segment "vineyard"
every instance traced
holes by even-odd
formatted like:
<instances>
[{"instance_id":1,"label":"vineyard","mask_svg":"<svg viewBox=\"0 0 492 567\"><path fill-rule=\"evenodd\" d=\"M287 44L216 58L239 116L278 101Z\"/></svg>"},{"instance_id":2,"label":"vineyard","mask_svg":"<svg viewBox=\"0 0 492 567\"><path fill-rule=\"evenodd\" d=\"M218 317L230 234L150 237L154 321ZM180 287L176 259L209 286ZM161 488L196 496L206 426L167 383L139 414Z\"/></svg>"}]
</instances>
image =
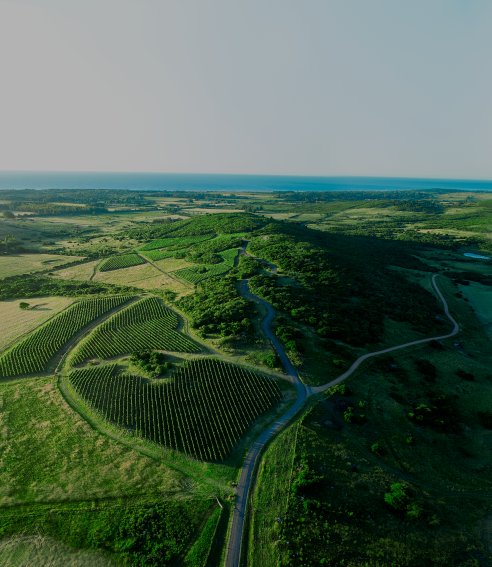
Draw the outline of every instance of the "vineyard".
<instances>
[{"instance_id":1,"label":"vineyard","mask_svg":"<svg viewBox=\"0 0 492 567\"><path fill-rule=\"evenodd\" d=\"M169 251L151 250L142 252L142 255L152 261L156 261L173 257L176 252L186 252L186 249L182 249L184 250Z\"/></svg>"},{"instance_id":2,"label":"vineyard","mask_svg":"<svg viewBox=\"0 0 492 567\"><path fill-rule=\"evenodd\" d=\"M158 239L151 242L138 249L144 251L148 251L163 248L180 247L184 248L192 244L204 241L209 239L213 237L213 234L210 234L202 236L195 236L172 238L173 237L168 238Z\"/></svg>"},{"instance_id":3,"label":"vineyard","mask_svg":"<svg viewBox=\"0 0 492 567\"><path fill-rule=\"evenodd\" d=\"M204 253L208 252L217 253L229 249L241 247L242 242L247 236L243 233L236 234L220 235L215 238L199 243L191 245L190 246L196 253Z\"/></svg>"},{"instance_id":4,"label":"vineyard","mask_svg":"<svg viewBox=\"0 0 492 567\"><path fill-rule=\"evenodd\" d=\"M83 300L76 303L57 316L52 319L45 325L31 334L24 340L3 355L0 359L0 377L12 376L42 372L49 361L67 341L90 322L106 312L129 300L130 296L117 296Z\"/></svg>"},{"instance_id":5,"label":"vineyard","mask_svg":"<svg viewBox=\"0 0 492 567\"><path fill-rule=\"evenodd\" d=\"M178 270L176 270L173 274L193 284L196 284L211 277L216 276L223 275L231 269L231 266L224 263L214 265L207 265L195 266Z\"/></svg>"},{"instance_id":6,"label":"vineyard","mask_svg":"<svg viewBox=\"0 0 492 567\"><path fill-rule=\"evenodd\" d=\"M223 260L225 264L226 264L232 267L234 266L234 261L238 254L238 250L239 249L235 248L233 249L229 249L222 252L218 254Z\"/></svg>"},{"instance_id":7,"label":"vineyard","mask_svg":"<svg viewBox=\"0 0 492 567\"><path fill-rule=\"evenodd\" d=\"M100 266L99 271L107 271L130 267L146 263L146 261L142 258L136 254L128 254L122 255L114 256L108 259Z\"/></svg>"},{"instance_id":8,"label":"vineyard","mask_svg":"<svg viewBox=\"0 0 492 567\"><path fill-rule=\"evenodd\" d=\"M140 300L124 309L95 329L73 354L70 359L70 365L76 365L90 357L107 358L144 349L153 349L192 353L200 350L196 345L183 335L174 330L178 324L178 319L174 312L168 309L155 296Z\"/></svg>"},{"instance_id":9,"label":"vineyard","mask_svg":"<svg viewBox=\"0 0 492 567\"><path fill-rule=\"evenodd\" d=\"M115 374L116 365L108 365L72 371L69 376L69 382L75 392L96 413L103 419L121 428L133 431L136 436L179 451L206 461L224 461L251 424L262 414L281 400L282 393L275 381L241 367L214 359L194 359L175 371L168 383L160 384L151 384L136 376Z\"/></svg>"}]
</instances>

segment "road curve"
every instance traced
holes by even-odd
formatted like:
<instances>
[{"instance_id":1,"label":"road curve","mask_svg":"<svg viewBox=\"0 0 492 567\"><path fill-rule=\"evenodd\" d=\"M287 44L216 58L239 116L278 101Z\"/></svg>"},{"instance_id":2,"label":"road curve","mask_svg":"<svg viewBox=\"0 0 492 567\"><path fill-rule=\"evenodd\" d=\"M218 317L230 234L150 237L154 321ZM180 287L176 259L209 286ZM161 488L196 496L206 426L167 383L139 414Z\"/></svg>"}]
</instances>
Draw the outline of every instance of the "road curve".
<instances>
[{"instance_id":1,"label":"road curve","mask_svg":"<svg viewBox=\"0 0 492 567\"><path fill-rule=\"evenodd\" d=\"M436 273L432 279L433 286L443 305L445 313L454 326L453 331L447 335L422 339L364 355L358 358L347 371L336 379L322 386L306 388L299 379L298 375L278 340L271 331L269 326L274 316L274 310L269 303L254 295L248 290L247 281L241 283L243 293L264 306L267 310L267 315L262 324L262 328L275 347L287 371L298 391L298 397L295 403L277 422L272 425L257 438L250 450L243 465L238 486L228 547L225 567L239 567L242 538L249 489L256 460L267 440L277 431L286 424L289 420L300 408L308 396L319 393L349 377L358 367L366 359L410 346L424 343L434 340L442 340L456 335L459 330L459 325L449 312L448 305L436 283ZM267 262L273 268L275 272L277 267ZM244 254L250 255L244 250Z\"/></svg>"},{"instance_id":2,"label":"road curve","mask_svg":"<svg viewBox=\"0 0 492 567\"><path fill-rule=\"evenodd\" d=\"M272 306L267 302L251 293L248 289L248 281L241 282L242 293L266 307L267 315L262 324L263 330L276 349L282 362L298 391L297 400L285 414L258 437L250 449L243 465L236 493L236 497L225 567L239 567L241 546L248 495L256 460L267 440L277 431L287 423L302 406L307 397L307 392L306 388L299 378L298 374L287 356L282 346L270 329L270 324L275 314ZM276 267L266 261L271 267L275 273Z\"/></svg>"},{"instance_id":3,"label":"road curve","mask_svg":"<svg viewBox=\"0 0 492 567\"><path fill-rule=\"evenodd\" d=\"M453 336L457 334L459 330L459 325L449 312L448 305L436 283L436 278L437 274L434 274L432 278L432 284L440 299L443 304L444 310L446 315L454 325L453 331L447 335L435 337L427 338L407 343L375 352L366 354L358 358L347 371L336 379L324 385L317 387L308 387L308 395L316 394L325 390L330 387L335 385L342 381L351 375L361 363L369 358L394 351L410 346L421 344L434 340L442 340Z\"/></svg>"}]
</instances>

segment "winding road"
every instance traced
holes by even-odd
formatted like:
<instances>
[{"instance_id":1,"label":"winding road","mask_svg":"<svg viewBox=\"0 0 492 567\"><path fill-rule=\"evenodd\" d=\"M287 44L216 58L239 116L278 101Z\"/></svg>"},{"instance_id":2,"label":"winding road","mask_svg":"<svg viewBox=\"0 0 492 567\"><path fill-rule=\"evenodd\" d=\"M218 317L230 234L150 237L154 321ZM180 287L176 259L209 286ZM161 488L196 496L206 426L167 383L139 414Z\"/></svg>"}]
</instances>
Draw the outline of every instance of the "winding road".
<instances>
[{"instance_id":1,"label":"winding road","mask_svg":"<svg viewBox=\"0 0 492 567\"><path fill-rule=\"evenodd\" d=\"M347 378L367 359L411 346L426 343L432 340L442 340L456 335L459 330L459 325L449 312L448 306L442 294L437 285L435 273L432 279L432 284L443 305L445 313L454 326L453 331L446 335L418 340L364 355L358 358L345 373L327 384L317 387L307 387L303 384L280 343L270 329L270 324L275 315L273 308L269 303L251 293L248 288L248 280L241 281L241 289L244 294L265 307L267 311L267 315L262 323L263 330L276 349L289 376L297 388L298 394L296 402L282 417L259 436L250 449L243 465L236 493L236 499L226 559L225 567L239 567L248 496L256 461L265 444L272 435L285 425L299 410L309 396L319 393L339 383ZM276 273L277 267L267 261L257 258L246 252L247 242L242 250L243 254L269 265L272 269L272 273Z\"/></svg>"}]
</instances>

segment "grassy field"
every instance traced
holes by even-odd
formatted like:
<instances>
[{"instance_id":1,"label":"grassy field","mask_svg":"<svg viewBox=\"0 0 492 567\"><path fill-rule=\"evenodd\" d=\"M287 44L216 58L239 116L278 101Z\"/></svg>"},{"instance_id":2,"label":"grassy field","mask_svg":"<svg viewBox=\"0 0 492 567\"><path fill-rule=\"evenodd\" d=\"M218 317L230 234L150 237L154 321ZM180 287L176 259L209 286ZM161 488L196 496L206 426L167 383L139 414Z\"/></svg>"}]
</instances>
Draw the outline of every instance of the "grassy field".
<instances>
[{"instance_id":1,"label":"grassy field","mask_svg":"<svg viewBox=\"0 0 492 567\"><path fill-rule=\"evenodd\" d=\"M83 257L77 256L63 256L48 254L12 254L10 255L5 255L0 259L1 273L2 277L8 277L45 270L49 270L52 266L54 268L65 264L83 259Z\"/></svg>"},{"instance_id":2,"label":"grassy field","mask_svg":"<svg viewBox=\"0 0 492 567\"><path fill-rule=\"evenodd\" d=\"M279 541L281 530L281 523L277 520L285 518L288 506L288 494L291 481L292 469L295 453L297 435L299 424L296 422L278 435L267 448L260 462L255 486L251 498L248 516L249 524L249 537L246 562L247 566L277 567L280 559L279 548Z\"/></svg>"},{"instance_id":3,"label":"grassy field","mask_svg":"<svg viewBox=\"0 0 492 567\"><path fill-rule=\"evenodd\" d=\"M92 281L98 281L122 285L129 285L148 290L163 288L174 291L179 294L188 291L189 288L160 271L151 264L143 264L143 265L106 272L98 272Z\"/></svg>"},{"instance_id":4,"label":"grassy field","mask_svg":"<svg viewBox=\"0 0 492 567\"><path fill-rule=\"evenodd\" d=\"M468 300L470 304L473 308L477 317L482 324L489 338L492 342L492 287L483 285L475 282L470 282L469 286L459 286L459 287L463 294Z\"/></svg>"},{"instance_id":5,"label":"grassy field","mask_svg":"<svg viewBox=\"0 0 492 567\"><path fill-rule=\"evenodd\" d=\"M83 550L71 547L49 536L39 535L28 535L0 539L0 567L48 566L53 567L115 567L116 563L102 552L94 550Z\"/></svg>"},{"instance_id":6,"label":"grassy field","mask_svg":"<svg viewBox=\"0 0 492 567\"><path fill-rule=\"evenodd\" d=\"M44 298L37 298L25 300L19 299L0 302L0 320L2 320L4 327L4 331L0 337L0 352L2 351L25 334L31 331L70 305L74 301L70 298L60 297L48 297ZM20 301L25 301L29 303L31 307L27 310L20 310L19 305Z\"/></svg>"},{"instance_id":7,"label":"grassy field","mask_svg":"<svg viewBox=\"0 0 492 567\"><path fill-rule=\"evenodd\" d=\"M155 493L170 495L192 494L198 486L179 472L167 467L163 463L148 457L97 432L77 413L66 402L58 388L56 377L4 382L1 386L1 436L0 505L3 510L20 505L75 503L85 501L143 496Z\"/></svg>"},{"instance_id":8,"label":"grassy field","mask_svg":"<svg viewBox=\"0 0 492 567\"><path fill-rule=\"evenodd\" d=\"M64 268L55 270L53 274L62 279L71 280L87 281L92 279L97 272L97 267L105 260L100 260L98 259L71 267Z\"/></svg>"},{"instance_id":9,"label":"grassy field","mask_svg":"<svg viewBox=\"0 0 492 567\"><path fill-rule=\"evenodd\" d=\"M189 268L197 264L188 261L184 259L176 259L172 257L161 260L155 261L154 264L162 270L166 272L172 272L181 269L185 268Z\"/></svg>"}]
</instances>

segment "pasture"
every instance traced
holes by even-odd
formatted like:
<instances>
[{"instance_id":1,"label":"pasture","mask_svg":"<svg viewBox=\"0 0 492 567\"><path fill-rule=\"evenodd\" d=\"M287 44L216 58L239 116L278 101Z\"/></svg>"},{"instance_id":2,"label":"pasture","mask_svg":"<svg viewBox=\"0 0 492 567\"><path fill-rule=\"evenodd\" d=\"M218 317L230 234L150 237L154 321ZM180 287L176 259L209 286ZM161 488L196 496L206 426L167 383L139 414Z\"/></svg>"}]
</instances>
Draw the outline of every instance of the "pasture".
<instances>
[{"instance_id":1,"label":"pasture","mask_svg":"<svg viewBox=\"0 0 492 567\"><path fill-rule=\"evenodd\" d=\"M33 272L44 271L69 263L83 259L83 256L64 256L49 254L5 254L0 257L0 269L1 277L10 277L25 274L29 274Z\"/></svg>"}]
</instances>

